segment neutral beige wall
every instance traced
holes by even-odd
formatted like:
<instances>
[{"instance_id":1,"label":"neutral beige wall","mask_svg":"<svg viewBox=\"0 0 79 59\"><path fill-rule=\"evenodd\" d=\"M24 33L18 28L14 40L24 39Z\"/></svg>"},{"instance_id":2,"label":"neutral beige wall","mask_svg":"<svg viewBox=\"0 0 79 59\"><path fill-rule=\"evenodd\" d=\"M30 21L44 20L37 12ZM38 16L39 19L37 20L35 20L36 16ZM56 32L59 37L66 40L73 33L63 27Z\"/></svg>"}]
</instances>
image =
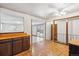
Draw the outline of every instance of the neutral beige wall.
<instances>
[{"instance_id":1,"label":"neutral beige wall","mask_svg":"<svg viewBox=\"0 0 79 59\"><path fill-rule=\"evenodd\" d=\"M50 22L46 22L46 40L51 40L51 25L53 22L51 20Z\"/></svg>"}]
</instances>

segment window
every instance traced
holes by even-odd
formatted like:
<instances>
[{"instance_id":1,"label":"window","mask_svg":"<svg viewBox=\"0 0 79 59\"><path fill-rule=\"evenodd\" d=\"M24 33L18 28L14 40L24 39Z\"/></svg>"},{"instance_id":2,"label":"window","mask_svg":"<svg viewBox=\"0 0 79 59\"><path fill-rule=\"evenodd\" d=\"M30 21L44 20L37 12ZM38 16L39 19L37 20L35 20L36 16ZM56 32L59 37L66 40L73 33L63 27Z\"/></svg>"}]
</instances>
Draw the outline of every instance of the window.
<instances>
[{"instance_id":1,"label":"window","mask_svg":"<svg viewBox=\"0 0 79 59\"><path fill-rule=\"evenodd\" d=\"M0 23L0 31L1 33L6 32L23 32L23 22L24 18L23 17L15 16L9 14L1 13L0 18L1 16Z\"/></svg>"}]
</instances>

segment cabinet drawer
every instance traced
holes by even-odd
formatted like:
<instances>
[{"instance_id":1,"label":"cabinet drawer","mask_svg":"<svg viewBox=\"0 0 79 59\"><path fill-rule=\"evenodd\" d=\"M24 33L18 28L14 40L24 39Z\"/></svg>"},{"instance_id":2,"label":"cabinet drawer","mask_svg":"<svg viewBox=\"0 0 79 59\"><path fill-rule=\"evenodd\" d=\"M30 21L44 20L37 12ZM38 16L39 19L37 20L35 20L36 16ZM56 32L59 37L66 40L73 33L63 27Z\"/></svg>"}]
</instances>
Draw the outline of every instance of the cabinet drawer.
<instances>
[{"instance_id":1,"label":"cabinet drawer","mask_svg":"<svg viewBox=\"0 0 79 59\"><path fill-rule=\"evenodd\" d=\"M72 56L79 56L79 46L73 45L74 44L69 44L69 55Z\"/></svg>"}]
</instances>

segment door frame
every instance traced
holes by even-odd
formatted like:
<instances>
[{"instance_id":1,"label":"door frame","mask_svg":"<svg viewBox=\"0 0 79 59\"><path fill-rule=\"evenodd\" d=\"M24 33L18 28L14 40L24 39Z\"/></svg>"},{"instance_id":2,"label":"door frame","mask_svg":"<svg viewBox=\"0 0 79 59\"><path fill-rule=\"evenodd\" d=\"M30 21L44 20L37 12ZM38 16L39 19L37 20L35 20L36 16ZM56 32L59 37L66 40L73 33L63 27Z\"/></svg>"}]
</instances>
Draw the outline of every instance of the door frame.
<instances>
[{"instance_id":1,"label":"door frame","mask_svg":"<svg viewBox=\"0 0 79 59\"><path fill-rule=\"evenodd\" d=\"M53 23L54 25L56 22L57 21L61 21L59 20L63 21L66 21L66 43L61 43L64 44L68 44L68 19L56 19L58 20L54 20ZM53 39L55 39L55 34L54 36L55 33L53 33L54 37L53 35ZM58 42L57 40L55 40L56 42L60 43L62 42ZM53 30L53 32L54 32L54 31ZM57 32L57 34L58 34L58 33Z\"/></svg>"},{"instance_id":2,"label":"door frame","mask_svg":"<svg viewBox=\"0 0 79 59\"><path fill-rule=\"evenodd\" d=\"M33 19L31 19L31 45L33 41L32 38L33 34L32 36L32 25L33 27L32 22ZM46 40L46 20L44 24L45 24L45 38L44 36L45 39L43 40Z\"/></svg>"}]
</instances>

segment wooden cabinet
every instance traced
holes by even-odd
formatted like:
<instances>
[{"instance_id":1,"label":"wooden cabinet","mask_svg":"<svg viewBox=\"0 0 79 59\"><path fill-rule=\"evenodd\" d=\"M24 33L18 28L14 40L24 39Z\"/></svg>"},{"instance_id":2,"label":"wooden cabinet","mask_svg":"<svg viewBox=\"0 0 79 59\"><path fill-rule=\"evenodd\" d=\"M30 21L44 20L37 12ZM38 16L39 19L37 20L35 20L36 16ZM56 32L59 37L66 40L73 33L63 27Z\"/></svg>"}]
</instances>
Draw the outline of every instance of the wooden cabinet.
<instances>
[{"instance_id":1,"label":"wooden cabinet","mask_svg":"<svg viewBox=\"0 0 79 59\"><path fill-rule=\"evenodd\" d=\"M79 40L75 40L71 39L73 40L69 40L69 56L79 56Z\"/></svg>"},{"instance_id":2,"label":"wooden cabinet","mask_svg":"<svg viewBox=\"0 0 79 59\"><path fill-rule=\"evenodd\" d=\"M30 36L20 36L22 37L17 37L5 39L1 39L0 37L0 56L8 56L15 55L21 52L29 49L30 47Z\"/></svg>"},{"instance_id":3,"label":"wooden cabinet","mask_svg":"<svg viewBox=\"0 0 79 59\"><path fill-rule=\"evenodd\" d=\"M12 43L13 47L13 55L17 55L16 54L21 52L22 50L22 39L24 38L16 38L12 40L14 41Z\"/></svg>"},{"instance_id":4,"label":"wooden cabinet","mask_svg":"<svg viewBox=\"0 0 79 59\"><path fill-rule=\"evenodd\" d=\"M69 44L69 56L79 56L79 46L77 45Z\"/></svg>"},{"instance_id":5,"label":"wooden cabinet","mask_svg":"<svg viewBox=\"0 0 79 59\"><path fill-rule=\"evenodd\" d=\"M0 40L0 56L11 56L12 54L12 41L9 39L5 39L7 40Z\"/></svg>"},{"instance_id":6,"label":"wooden cabinet","mask_svg":"<svg viewBox=\"0 0 79 59\"><path fill-rule=\"evenodd\" d=\"M28 50L30 47L30 40L28 39L30 39L29 35L28 37L24 37L23 42L23 50Z\"/></svg>"}]
</instances>

